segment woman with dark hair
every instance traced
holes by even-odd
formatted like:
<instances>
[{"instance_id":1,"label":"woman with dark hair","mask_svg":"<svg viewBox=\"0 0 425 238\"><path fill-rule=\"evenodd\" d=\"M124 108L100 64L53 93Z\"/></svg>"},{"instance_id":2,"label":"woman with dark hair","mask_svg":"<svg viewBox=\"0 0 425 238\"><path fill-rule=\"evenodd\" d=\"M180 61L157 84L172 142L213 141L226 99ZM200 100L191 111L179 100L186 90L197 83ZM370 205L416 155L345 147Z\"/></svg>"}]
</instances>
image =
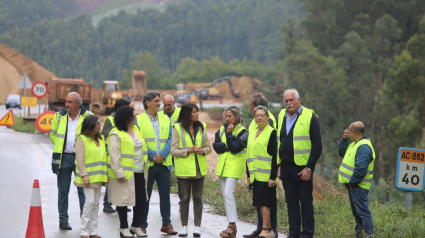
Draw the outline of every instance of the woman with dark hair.
<instances>
[{"instance_id":1,"label":"woman with dark hair","mask_svg":"<svg viewBox=\"0 0 425 238\"><path fill-rule=\"evenodd\" d=\"M108 197L111 203L115 205L120 219L120 237L133 237L135 233L137 237L143 237L148 236L140 229L140 223L144 205L147 199L146 185L147 183L147 168L146 164L147 158L147 147L140 131L135 124L136 120L133 107L125 105L120 107L115 113L114 120L116 126L111 131L108 138L109 148L108 168L109 182ZM133 206L133 220L130 229L127 220L127 206Z\"/></svg>"},{"instance_id":2,"label":"woman with dark hair","mask_svg":"<svg viewBox=\"0 0 425 238\"><path fill-rule=\"evenodd\" d=\"M274 238L274 233L271 228L270 217L270 207L276 206L276 182L278 165L277 167L277 133L275 129L267 124L270 118L268 109L263 106L257 106L254 110L254 116L255 122L258 126L257 128L249 132L247 150L247 165L248 169L247 174L247 183L253 185L253 206L260 206L261 215L263 220L262 230L258 237L261 238Z\"/></svg>"},{"instance_id":3,"label":"woman with dark hair","mask_svg":"<svg viewBox=\"0 0 425 238\"><path fill-rule=\"evenodd\" d=\"M220 234L221 237L236 237L237 231L236 224L237 218L236 201L235 203L234 193L238 180L243 178L246 159L246 151L245 147L240 140L241 136L245 134L246 129L243 125L242 111L238 107L234 106L230 106L224 110L223 117L225 122L215 134L215 141L212 146L219 156L217 164L216 175L219 176L220 185L221 185L227 219L229 223L227 229L222 231Z\"/></svg>"},{"instance_id":4,"label":"woman with dark hair","mask_svg":"<svg viewBox=\"0 0 425 238\"><path fill-rule=\"evenodd\" d=\"M100 238L98 235L98 217L99 203L101 192L101 187L108 182L107 169L107 156L104 137L100 132L101 125L98 116L94 115L87 115L83 121L82 126L81 133L77 140L75 147L76 155L76 175L75 182L78 187L82 187L85 197L85 202L81 218L81 223L80 232L81 238L87 238L91 237Z\"/></svg>"},{"instance_id":5,"label":"woman with dark hair","mask_svg":"<svg viewBox=\"0 0 425 238\"><path fill-rule=\"evenodd\" d=\"M200 237L201 233L200 225L201 225L203 205L202 201L202 197L205 175L207 175L207 161L206 156L211 152L211 148L206 131L206 124L199 121L199 110L196 104L190 103L186 103L182 105L180 114L177 122L174 126L172 135L171 154L174 158L175 173L180 182L181 190L180 215L181 215L182 229L178 236L187 236L188 232L188 223L190 196L192 190L194 209L194 223L195 227L193 233L193 237Z\"/></svg>"}]
</instances>

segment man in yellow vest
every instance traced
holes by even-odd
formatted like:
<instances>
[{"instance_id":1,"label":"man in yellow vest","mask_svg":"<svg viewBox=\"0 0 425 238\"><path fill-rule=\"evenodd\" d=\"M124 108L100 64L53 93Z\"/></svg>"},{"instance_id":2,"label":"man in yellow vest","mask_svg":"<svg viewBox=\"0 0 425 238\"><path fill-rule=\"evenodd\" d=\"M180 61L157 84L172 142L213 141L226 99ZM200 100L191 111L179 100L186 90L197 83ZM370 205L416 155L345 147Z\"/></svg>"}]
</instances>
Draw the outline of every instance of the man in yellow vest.
<instances>
[{"instance_id":1,"label":"man in yellow vest","mask_svg":"<svg viewBox=\"0 0 425 238\"><path fill-rule=\"evenodd\" d=\"M267 108L269 105L267 100L262 93L258 93L251 96L249 109L251 110L252 115L254 115L254 109L258 106L263 106ZM270 220L272 229L274 233L274 237L276 238L278 237L277 226L277 207L270 207ZM247 238L256 237L261 233L261 231L263 224L260 208L261 207L257 206L257 217L258 215L257 229L250 234L243 235L243 237L249 237ZM272 113L269 112L269 125L275 129L277 125L276 120ZM248 128L248 132L257 129L258 125L256 123L254 118L250 124ZM279 157L277 162L278 166L280 162ZM248 138L248 133L246 133L245 137ZM246 168L247 176L249 171Z\"/></svg>"},{"instance_id":2,"label":"man in yellow vest","mask_svg":"<svg viewBox=\"0 0 425 238\"><path fill-rule=\"evenodd\" d=\"M114 120L115 112L122 106L126 105L130 105L131 103L130 101L123 99L117 99L114 105L114 112L104 120L102 131L105 141L107 140L110 132L115 126ZM108 200L108 186L107 184L104 197L104 201L103 206L104 204L103 212L108 213L115 213L115 211L112 207L112 205ZM131 208L127 208L128 211L131 211ZM106 146L106 150L107 148L107 144Z\"/></svg>"},{"instance_id":3,"label":"man in yellow vest","mask_svg":"<svg viewBox=\"0 0 425 238\"><path fill-rule=\"evenodd\" d=\"M181 108L179 108L175 107L175 101L174 96L170 95L171 94L166 94L163 98L163 110L157 113L160 115L165 115L169 118L172 125L173 127L177 122L178 118L180 114ZM181 198L181 194L180 181L179 179L177 183L178 185L178 194L180 200ZM172 157L173 164L174 166L174 157Z\"/></svg>"},{"instance_id":4,"label":"man in yellow vest","mask_svg":"<svg viewBox=\"0 0 425 238\"><path fill-rule=\"evenodd\" d=\"M178 233L172 228L170 216L171 214L170 195L172 160L170 153L172 134L172 129L170 120L166 115L162 115L158 113L160 109L160 93L156 91L148 91L143 98L143 105L146 111L146 112L139 115L138 114L136 124L140 128L143 137L147 145L148 153L148 185L147 187L149 199L151 196L154 180L157 184L160 200L160 210L162 217L162 224L161 231L170 235L175 235ZM145 233L148 225L147 220L149 209L150 198L146 203L143 212L141 222L141 230Z\"/></svg>"},{"instance_id":5,"label":"man in yellow vest","mask_svg":"<svg viewBox=\"0 0 425 238\"><path fill-rule=\"evenodd\" d=\"M281 160L281 165L278 170L285 192L285 196L288 209L289 233L289 237L300 237L308 238L313 237L315 223L314 219L313 198L312 194L313 188L313 170L323 150L319 120L314 111L305 107L300 105L301 99L296 89L288 89L284 91L284 97L285 109L282 109L278 118L277 134L278 138L279 156ZM301 219L302 221L302 233L301 230Z\"/></svg>"},{"instance_id":6,"label":"man in yellow vest","mask_svg":"<svg viewBox=\"0 0 425 238\"><path fill-rule=\"evenodd\" d=\"M166 115L170 120L172 125L176 124L177 122L177 120L180 114L181 108L179 108L175 107L175 101L173 96L169 94L168 94L163 97L163 110L157 113L161 115Z\"/></svg>"},{"instance_id":7,"label":"man in yellow vest","mask_svg":"<svg viewBox=\"0 0 425 238\"><path fill-rule=\"evenodd\" d=\"M358 121L351 124L349 128L344 131L343 138L340 139L339 144L339 153L343 160L339 170L338 178L341 183L345 184L348 191L352 213L355 218L356 225L355 229L356 237L360 237L363 229L367 236L368 237L373 237L374 231L372 216L368 204L369 199L368 197L369 191L373 176L373 172L375 157L375 152L369 138L366 136L364 124ZM352 143L348 145L348 139L350 137Z\"/></svg>"},{"instance_id":8,"label":"man in yellow vest","mask_svg":"<svg viewBox=\"0 0 425 238\"><path fill-rule=\"evenodd\" d=\"M66 97L65 102L65 108L55 114L52 123L50 138L54 146L52 161L52 171L57 175L59 222L59 228L62 230L71 230L72 228L68 222L69 218L68 213L68 197L70 188L72 171L75 173L75 152L74 148L75 142L81 132L82 122L86 116L91 114L93 114L82 105L82 99L78 93L74 92L70 92ZM78 187L78 192L80 207L80 215L82 212L85 202L85 198L82 187Z\"/></svg>"}]
</instances>

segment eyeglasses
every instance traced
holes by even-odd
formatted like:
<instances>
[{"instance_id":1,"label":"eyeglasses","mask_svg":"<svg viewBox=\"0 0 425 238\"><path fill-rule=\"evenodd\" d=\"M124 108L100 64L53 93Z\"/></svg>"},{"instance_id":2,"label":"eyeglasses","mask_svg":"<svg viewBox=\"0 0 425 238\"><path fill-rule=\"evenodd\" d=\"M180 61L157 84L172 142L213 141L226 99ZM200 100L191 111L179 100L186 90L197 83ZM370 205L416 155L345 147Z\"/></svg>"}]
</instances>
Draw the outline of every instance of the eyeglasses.
<instances>
[{"instance_id":1,"label":"eyeglasses","mask_svg":"<svg viewBox=\"0 0 425 238\"><path fill-rule=\"evenodd\" d=\"M267 116L264 114L257 114L256 113L255 118L264 118Z\"/></svg>"}]
</instances>

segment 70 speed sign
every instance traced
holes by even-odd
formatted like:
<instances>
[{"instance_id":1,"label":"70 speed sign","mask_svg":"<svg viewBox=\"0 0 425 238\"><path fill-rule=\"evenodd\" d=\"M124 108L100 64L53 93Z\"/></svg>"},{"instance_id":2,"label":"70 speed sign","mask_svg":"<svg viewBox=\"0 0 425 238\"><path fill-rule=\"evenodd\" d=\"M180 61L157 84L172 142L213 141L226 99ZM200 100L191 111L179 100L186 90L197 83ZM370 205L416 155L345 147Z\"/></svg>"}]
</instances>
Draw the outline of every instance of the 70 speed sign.
<instances>
[{"instance_id":1,"label":"70 speed sign","mask_svg":"<svg viewBox=\"0 0 425 238\"><path fill-rule=\"evenodd\" d=\"M423 180L424 179L425 157L425 150L412 148L400 147L398 155L397 175L396 182L396 186L398 189L412 191L423 191L425 184Z\"/></svg>"},{"instance_id":2,"label":"70 speed sign","mask_svg":"<svg viewBox=\"0 0 425 238\"><path fill-rule=\"evenodd\" d=\"M35 83L34 83L31 90L33 95L38 98L42 98L42 97L46 96L48 89L46 84L42 82L37 82Z\"/></svg>"}]
</instances>

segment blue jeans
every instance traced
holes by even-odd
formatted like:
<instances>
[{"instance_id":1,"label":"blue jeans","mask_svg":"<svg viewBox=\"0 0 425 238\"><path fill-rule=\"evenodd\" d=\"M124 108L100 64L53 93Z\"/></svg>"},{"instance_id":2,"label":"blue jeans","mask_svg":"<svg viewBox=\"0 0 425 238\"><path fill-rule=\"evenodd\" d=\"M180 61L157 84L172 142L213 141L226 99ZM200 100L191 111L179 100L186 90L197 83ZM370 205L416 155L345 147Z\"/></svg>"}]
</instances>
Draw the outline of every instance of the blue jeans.
<instances>
[{"instance_id":1,"label":"blue jeans","mask_svg":"<svg viewBox=\"0 0 425 238\"><path fill-rule=\"evenodd\" d=\"M354 189L350 189L347 185L350 202L352 213L355 218L356 225L355 230L357 234L361 234L361 228L362 226L367 236L373 235L374 231L373 222L370 210L368 206L368 200L369 200L368 196L369 190L364 188L358 187Z\"/></svg>"},{"instance_id":2,"label":"blue jeans","mask_svg":"<svg viewBox=\"0 0 425 238\"><path fill-rule=\"evenodd\" d=\"M170 199L171 174L171 171L165 166L161 164L154 164L154 166L149 167L148 174L148 182L147 187L149 199L145 204L143 211L140 225L146 227L148 226L147 219L149 211L149 207L150 199L152 193L152 189L154 181L156 181L158 189L160 201L160 211L162 218L162 225L166 226L171 224L170 215L171 210Z\"/></svg>"},{"instance_id":3,"label":"blue jeans","mask_svg":"<svg viewBox=\"0 0 425 238\"><path fill-rule=\"evenodd\" d=\"M104 196L104 201L103 203L104 207L111 206L112 206L112 202L111 204L108 200L108 185L106 185L106 188Z\"/></svg>"},{"instance_id":4,"label":"blue jeans","mask_svg":"<svg viewBox=\"0 0 425 238\"><path fill-rule=\"evenodd\" d=\"M277 206L275 207L270 207L270 217L271 227L273 231L277 231ZM263 222L260 209L260 206L257 206L257 216L258 218L257 229L262 229L263 225Z\"/></svg>"},{"instance_id":5,"label":"blue jeans","mask_svg":"<svg viewBox=\"0 0 425 238\"><path fill-rule=\"evenodd\" d=\"M71 176L73 171L75 176L75 156L70 154L63 153L62 157L61 166L59 170L59 174L57 175L58 197L58 205L59 217L60 223L68 222L69 218L68 213L68 201L69 193L71 182ZM81 217L83 209L85 202L85 198L83 190L81 187L77 187L79 199L80 209L80 217Z\"/></svg>"}]
</instances>

